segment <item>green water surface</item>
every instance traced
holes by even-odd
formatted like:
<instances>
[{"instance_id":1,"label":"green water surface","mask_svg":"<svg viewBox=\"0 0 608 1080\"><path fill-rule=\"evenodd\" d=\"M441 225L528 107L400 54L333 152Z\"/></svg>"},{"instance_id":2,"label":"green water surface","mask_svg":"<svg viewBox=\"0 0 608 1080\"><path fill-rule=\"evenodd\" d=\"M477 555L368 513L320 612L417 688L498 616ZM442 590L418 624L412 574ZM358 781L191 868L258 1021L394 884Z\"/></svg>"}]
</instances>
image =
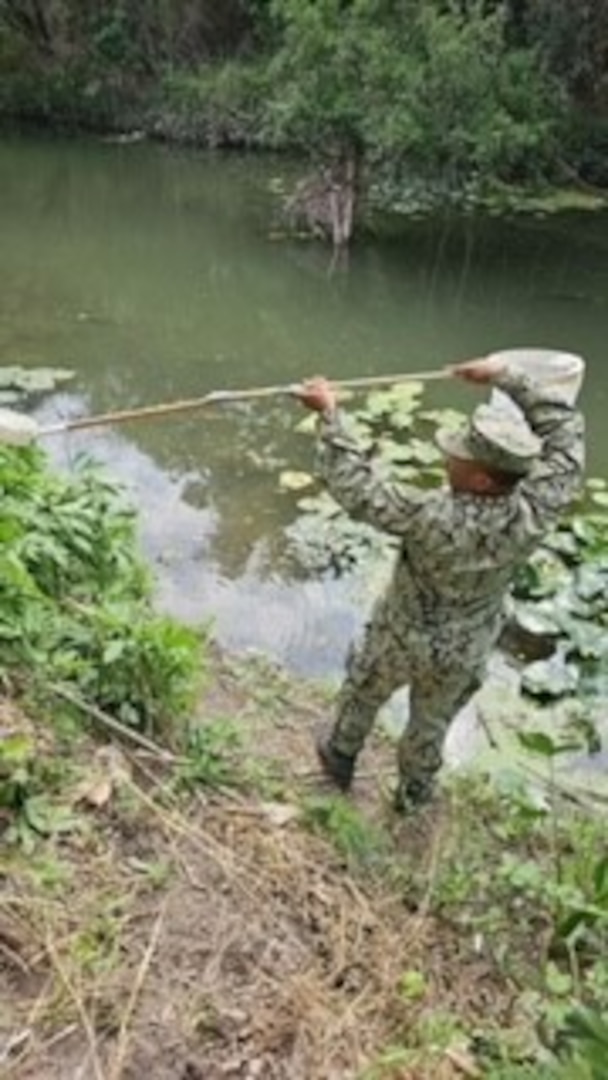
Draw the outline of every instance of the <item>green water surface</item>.
<instances>
[{"instance_id":1,"label":"green water surface","mask_svg":"<svg viewBox=\"0 0 608 1080\"><path fill-rule=\"evenodd\" d=\"M588 419L590 471L605 474L608 461L608 214L580 214L541 219L405 222L392 240L357 244L347 266L332 270L327 248L277 236L277 200L271 188L288 166L265 159L217 156L144 144L122 146L95 140L8 139L0 142L0 342L4 364L69 366L78 373L73 385L38 408L38 417L48 420L203 394L212 389L291 381L319 372L338 377L429 368L499 348L533 345L573 350L586 358L587 376L582 400ZM143 544L158 570L160 603L193 622L214 618L219 639L234 647L259 646L304 672L336 671L360 611L346 582L309 579L286 561L282 529L295 517L295 498L278 490L279 468L311 468L310 445L291 430L299 416L296 405L279 402L125 427L57 440L51 449L58 461L68 461L84 449L101 459L130 492L141 512ZM432 404L471 406L474 391L446 382L428 392Z\"/></svg>"}]
</instances>

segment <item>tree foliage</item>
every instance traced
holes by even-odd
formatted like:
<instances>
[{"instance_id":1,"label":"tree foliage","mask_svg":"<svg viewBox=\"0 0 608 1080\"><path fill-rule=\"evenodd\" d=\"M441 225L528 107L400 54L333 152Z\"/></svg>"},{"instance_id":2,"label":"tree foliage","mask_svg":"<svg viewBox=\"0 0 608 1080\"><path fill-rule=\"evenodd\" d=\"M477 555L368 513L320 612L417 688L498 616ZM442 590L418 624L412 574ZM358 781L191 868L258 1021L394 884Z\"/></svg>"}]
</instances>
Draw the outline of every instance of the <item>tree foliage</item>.
<instances>
[{"instance_id":1,"label":"tree foliage","mask_svg":"<svg viewBox=\"0 0 608 1080\"><path fill-rule=\"evenodd\" d=\"M203 58L225 55L239 49L252 28L255 6L243 0L222 0L221 5L208 0L116 0L103 4L87 0L0 0L0 27L34 54L67 60L84 59L120 66L135 62L138 71L157 71L166 63L196 64Z\"/></svg>"},{"instance_id":2,"label":"tree foliage","mask_svg":"<svg viewBox=\"0 0 608 1080\"><path fill-rule=\"evenodd\" d=\"M546 168L559 126L562 104L558 85L545 69L537 48L507 46L507 22L502 7L490 12L481 0L466 4L436 0L405 0L402 4L385 0L319 0L273 0L272 11L280 32L280 42L270 66L270 84L273 91L270 113L275 137L316 153L338 148L357 149L375 165L386 165L394 175L414 169L430 177L446 177L454 186L473 176L526 177Z\"/></svg>"},{"instance_id":3,"label":"tree foliage","mask_svg":"<svg viewBox=\"0 0 608 1080\"><path fill-rule=\"evenodd\" d=\"M575 102L582 106L605 112L608 107L608 4L603 0L577 0L576 4L569 0L527 0L521 7L520 23L528 41L536 43L544 52L553 71L560 76Z\"/></svg>"},{"instance_id":4,"label":"tree foliage","mask_svg":"<svg viewBox=\"0 0 608 1080\"><path fill-rule=\"evenodd\" d=\"M397 189L414 174L443 190L484 183L487 178L503 181L551 178L564 161L598 183L608 177L608 10L606 0L361 0L167 0L114 0L102 5L86 0L0 0L0 112L98 127L143 126L160 133L214 144L295 147L319 162L345 158L369 165L376 183Z\"/></svg>"}]
</instances>

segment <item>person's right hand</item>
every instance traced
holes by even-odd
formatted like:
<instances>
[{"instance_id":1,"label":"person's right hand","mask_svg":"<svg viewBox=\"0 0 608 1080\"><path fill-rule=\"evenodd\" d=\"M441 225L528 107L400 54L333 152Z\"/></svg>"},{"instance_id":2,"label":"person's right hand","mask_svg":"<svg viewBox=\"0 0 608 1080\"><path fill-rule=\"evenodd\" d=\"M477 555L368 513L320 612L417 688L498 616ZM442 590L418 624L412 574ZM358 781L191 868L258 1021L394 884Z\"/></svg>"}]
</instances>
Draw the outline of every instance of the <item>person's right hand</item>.
<instances>
[{"instance_id":1,"label":"person's right hand","mask_svg":"<svg viewBox=\"0 0 608 1080\"><path fill-rule=\"evenodd\" d=\"M336 392L330 382L323 377L318 376L302 383L295 392L296 397L308 408L319 413L330 413L334 411L337 403Z\"/></svg>"},{"instance_id":2,"label":"person's right hand","mask_svg":"<svg viewBox=\"0 0 608 1080\"><path fill-rule=\"evenodd\" d=\"M491 383L506 371L506 361L495 355L467 361L452 366L450 370L453 375L466 381L481 384Z\"/></svg>"}]
</instances>

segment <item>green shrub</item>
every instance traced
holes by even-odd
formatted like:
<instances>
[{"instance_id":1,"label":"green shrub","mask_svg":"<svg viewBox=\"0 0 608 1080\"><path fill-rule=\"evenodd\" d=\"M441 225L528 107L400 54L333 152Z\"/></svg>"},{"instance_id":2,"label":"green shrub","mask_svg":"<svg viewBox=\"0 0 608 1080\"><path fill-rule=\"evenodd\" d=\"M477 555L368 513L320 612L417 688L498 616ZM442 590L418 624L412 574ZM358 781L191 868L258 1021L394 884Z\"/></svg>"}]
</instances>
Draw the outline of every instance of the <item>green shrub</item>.
<instances>
[{"instance_id":1,"label":"green shrub","mask_svg":"<svg viewBox=\"0 0 608 1080\"><path fill-rule=\"evenodd\" d=\"M133 726L153 733L188 707L200 662L200 635L154 613L150 602L151 582L138 556L133 514L121 504L118 492L84 462L71 477L50 472L39 449L0 448L0 541L0 673L14 682L40 686L59 681L74 687L90 701Z\"/></svg>"},{"instance_id":2,"label":"green shrub","mask_svg":"<svg viewBox=\"0 0 608 1080\"><path fill-rule=\"evenodd\" d=\"M158 107L159 118L156 125L158 133L173 138L178 138L215 147L229 146L252 147L263 141L262 136L266 89L266 73L262 64L228 61L223 64L206 65L194 73L185 71L169 73L163 80Z\"/></svg>"}]
</instances>

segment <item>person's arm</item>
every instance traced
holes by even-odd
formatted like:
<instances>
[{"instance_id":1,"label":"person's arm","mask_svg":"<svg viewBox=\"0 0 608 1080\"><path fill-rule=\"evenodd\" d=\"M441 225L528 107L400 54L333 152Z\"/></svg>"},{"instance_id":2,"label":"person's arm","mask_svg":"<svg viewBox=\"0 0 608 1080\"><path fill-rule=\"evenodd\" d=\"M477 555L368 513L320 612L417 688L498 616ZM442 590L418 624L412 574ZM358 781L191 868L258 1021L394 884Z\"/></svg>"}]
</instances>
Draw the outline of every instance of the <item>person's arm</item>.
<instances>
[{"instance_id":1,"label":"person's arm","mask_svg":"<svg viewBox=\"0 0 608 1080\"><path fill-rule=\"evenodd\" d=\"M531 429L541 440L541 455L530 472L520 483L519 491L534 519L535 527L542 531L551 526L570 505L580 490L585 461L584 420L582 414L566 401L560 391L536 381L526 375L509 369L505 362L497 356L457 365L452 370L453 374L468 381L483 384L490 384L508 394L519 407Z\"/></svg>"},{"instance_id":2,"label":"person's arm","mask_svg":"<svg viewBox=\"0 0 608 1080\"><path fill-rule=\"evenodd\" d=\"M332 496L350 516L393 534L402 536L413 531L429 498L428 494L412 486L382 479L376 474L373 463L361 445L347 432L331 386L325 380L315 379L304 385L299 397L308 407L319 413L318 450L319 472Z\"/></svg>"},{"instance_id":3,"label":"person's arm","mask_svg":"<svg viewBox=\"0 0 608 1080\"><path fill-rule=\"evenodd\" d=\"M521 493L526 497L539 525L543 527L551 525L572 503L580 491L585 463L585 428L582 414L565 400L558 390L542 384L523 374L506 371L495 380L495 385L510 396L520 408L531 429L542 441L540 457L520 486Z\"/></svg>"}]
</instances>

